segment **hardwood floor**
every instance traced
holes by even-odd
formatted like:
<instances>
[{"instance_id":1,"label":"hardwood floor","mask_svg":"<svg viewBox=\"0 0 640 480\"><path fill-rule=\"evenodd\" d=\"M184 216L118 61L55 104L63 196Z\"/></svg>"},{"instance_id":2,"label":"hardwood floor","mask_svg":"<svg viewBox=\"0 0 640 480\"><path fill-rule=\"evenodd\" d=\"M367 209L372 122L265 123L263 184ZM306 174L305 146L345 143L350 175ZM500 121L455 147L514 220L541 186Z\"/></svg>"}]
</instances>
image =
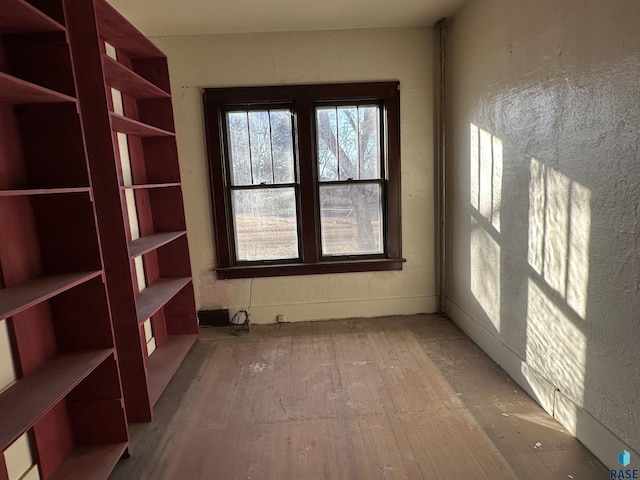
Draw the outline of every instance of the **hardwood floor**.
<instances>
[{"instance_id":1,"label":"hardwood floor","mask_svg":"<svg viewBox=\"0 0 640 480\"><path fill-rule=\"evenodd\" d=\"M206 329L156 406L153 423L131 425L132 457L121 461L109 480L156 479L210 480L413 479L603 479L608 473L604 466L539 407L449 320L435 316L419 316L253 326L251 333L234 338L226 328Z\"/></svg>"}]
</instances>

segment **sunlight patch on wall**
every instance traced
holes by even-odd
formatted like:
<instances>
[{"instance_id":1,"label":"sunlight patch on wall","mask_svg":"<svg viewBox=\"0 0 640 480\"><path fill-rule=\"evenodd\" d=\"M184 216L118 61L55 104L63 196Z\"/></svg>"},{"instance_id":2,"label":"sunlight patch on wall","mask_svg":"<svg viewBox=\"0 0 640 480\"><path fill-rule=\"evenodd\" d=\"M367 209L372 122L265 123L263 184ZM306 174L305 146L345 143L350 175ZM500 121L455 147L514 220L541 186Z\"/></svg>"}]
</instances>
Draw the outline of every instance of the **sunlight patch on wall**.
<instances>
[{"instance_id":1,"label":"sunlight patch on wall","mask_svg":"<svg viewBox=\"0 0 640 480\"><path fill-rule=\"evenodd\" d=\"M500 330L501 294L500 271L500 246L485 229L480 226L476 220L471 218L470 250L471 288L473 294L498 332Z\"/></svg>"},{"instance_id":2,"label":"sunlight patch on wall","mask_svg":"<svg viewBox=\"0 0 640 480\"><path fill-rule=\"evenodd\" d=\"M587 188L572 180L558 171L548 167L535 159L531 159L530 168L531 177L529 199L529 232L528 261L533 270L544 280L546 284L559 294L582 319L586 319L587 291L589 276L589 244L591 223L590 202L590 192Z\"/></svg>"},{"instance_id":3,"label":"sunlight patch on wall","mask_svg":"<svg viewBox=\"0 0 640 480\"><path fill-rule=\"evenodd\" d=\"M500 227L500 214L502 187L503 153L503 144L501 139L471 123L470 128L470 202L473 209L471 217L470 250L470 280L472 293L497 331L500 331L501 294L500 269L500 247L499 243Z\"/></svg>"},{"instance_id":4,"label":"sunlight patch on wall","mask_svg":"<svg viewBox=\"0 0 640 480\"><path fill-rule=\"evenodd\" d=\"M470 127L470 195L471 205L485 218L489 221L496 231L500 233L500 213L502 186L503 162L503 144L502 140L472 123Z\"/></svg>"},{"instance_id":5,"label":"sunlight patch on wall","mask_svg":"<svg viewBox=\"0 0 640 480\"><path fill-rule=\"evenodd\" d=\"M528 364L547 378L565 395L581 405L584 398L586 358L586 337L570 318L545 293L533 280L529 278L528 285L528 308L526 358ZM575 424L575 419L570 419L569 425Z\"/></svg>"}]
</instances>

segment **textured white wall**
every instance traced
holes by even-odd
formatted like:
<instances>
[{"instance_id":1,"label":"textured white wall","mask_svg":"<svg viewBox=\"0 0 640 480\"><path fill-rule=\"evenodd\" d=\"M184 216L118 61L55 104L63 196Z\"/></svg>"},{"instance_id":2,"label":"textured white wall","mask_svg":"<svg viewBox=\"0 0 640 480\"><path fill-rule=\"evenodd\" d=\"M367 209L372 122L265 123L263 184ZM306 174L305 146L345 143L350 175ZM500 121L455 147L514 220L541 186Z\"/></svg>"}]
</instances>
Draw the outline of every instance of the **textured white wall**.
<instances>
[{"instance_id":1,"label":"textured white wall","mask_svg":"<svg viewBox=\"0 0 640 480\"><path fill-rule=\"evenodd\" d=\"M449 314L462 328L569 429L611 467L616 464L616 451L623 446L640 452L640 136L640 38L637 21L640 17L640 3L635 0L537 0L479 0L472 2L453 19L449 31L448 68L448 272L447 293Z\"/></svg>"},{"instance_id":2,"label":"textured white wall","mask_svg":"<svg viewBox=\"0 0 640 480\"><path fill-rule=\"evenodd\" d=\"M289 321L432 312L437 309L434 194L433 132L433 65L432 61L433 33L430 29L376 29L347 31L171 37L160 37L153 39L169 58L177 134L187 218L187 224L197 302L200 309L230 308L231 312L248 305L250 280L216 280L213 272L214 252L201 94L203 87L393 80L399 80L401 84L402 211L403 215L403 254L407 260L403 271L290 277L258 278L253 282L252 321L259 323L273 322L277 313L285 314Z\"/></svg>"}]
</instances>

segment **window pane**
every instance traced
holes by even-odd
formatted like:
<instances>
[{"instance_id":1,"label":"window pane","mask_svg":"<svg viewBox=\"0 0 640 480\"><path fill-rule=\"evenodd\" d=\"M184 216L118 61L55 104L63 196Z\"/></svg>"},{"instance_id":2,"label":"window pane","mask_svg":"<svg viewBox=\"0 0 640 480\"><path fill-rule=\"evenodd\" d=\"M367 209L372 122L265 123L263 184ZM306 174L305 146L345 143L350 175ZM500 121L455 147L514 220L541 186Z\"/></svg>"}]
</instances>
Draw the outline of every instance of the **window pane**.
<instances>
[{"instance_id":1,"label":"window pane","mask_svg":"<svg viewBox=\"0 0 640 480\"><path fill-rule=\"evenodd\" d=\"M282 183L293 183L295 179L294 158L293 153L292 116L290 110L260 110L227 112L228 142L232 185L252 185Z\"/></svg>"},{"instance_id":2,"label":"window pane","mask_svg":"<svg viewBox=\"0 0 640 480\"><path fill-rule=\"evenodd\" d=\"M336 136L337 129L336 108L332 107L324 108L316 108L316 125L318 165L319 177L320 181L333 181L338 180L337 147L337 134Z\"/></svg>"},{"instance_id":3,"label":"window pane","mask_svg":"<svg viewBox=\"0 0 640 480\"><path fill-rule=\"evenodd\" d=\"M337 132L338 139L339 167L339 180L355 179L359 179L357 168L359 155L358 146L357 109L354 107L339 107L337 110L338 127Z\"/></svg>"},{"instance_id":4,"label":"window pane","mask_svg":"<svg viewBox=\"0 0 640 480\"><path fill-rule=\"evenodd\" d=\"M360 179L376 179L381 178L380 163L380 115L378 106L359 106L359 139L360 165L359 169Z\"/></svg>"},{"instance_id":5,"label":"window pane","mask_svg":"<svg viewBox=\"0 0 640 480\"><path fill-rule=\"evenodd\" d=\"M354 184L353 185L327 186L320 186L320 202L322 254L327 256L336 255L349 255L378 254L383 253L382 233L383 229L380 184Z\"/></svg>"},{"instance_id":6,"label":"window pane","mask_svg":"<svg viewBox=\"0 0 640 480\"><path fill-rule=\"evenodd\" d=\"M358 106L320 107L316 108L316 129L319 177L321 181L335 181L351 179L377 179L381 177L380 138L380 114L379 107L375 105Z\"/></svg>"},{"instance_id":7,"label":"window pane","mask_svg":"<svg viewBox=\"0 0 640 480\"><path fill-rule=\"evenodd\" d=\"M286 110L270 110L271 132L272 154L274 165L274 183L293 183L295 180L293 154L292 117L290 111Z\"/></svg>"},{"instance_id":8,"label":"window pane","mask_svg":"<svg viewBox=\"0 0 640 480\"><path fill-rule=\"evenodd\" d=\"M270 120L268 111L250 111L248 115L249 119L249 127L250 143L251 159L253 170L253 183L258 184L265 183L270 184L273 180L270 129Z\"/></svg>"},{"instance_id":9,"label":"window pane","mask_svg":"<svg viewBox=\"0 0 640 480\"><path fill-rule=\"evenodd\" d=\"M230 156L231 180L233 185L252 185L251 160L249 145L249 140L248 117L247 112L228 112L227 116L229 151Z\"/></svg>"},{"instance_id":10,"label":"window pane","mask_svg":"<svg viewBox=\"0 0 640 480\"><path fill-rule=\"evenodd\" d=\"M238 261L250 261L298 258L298 240L295 192L293 188L280 188L276 189L244 190L233 190L232 195L232 205L234 216L234 221L236 256Z\"/></svg>"}]
</instances>

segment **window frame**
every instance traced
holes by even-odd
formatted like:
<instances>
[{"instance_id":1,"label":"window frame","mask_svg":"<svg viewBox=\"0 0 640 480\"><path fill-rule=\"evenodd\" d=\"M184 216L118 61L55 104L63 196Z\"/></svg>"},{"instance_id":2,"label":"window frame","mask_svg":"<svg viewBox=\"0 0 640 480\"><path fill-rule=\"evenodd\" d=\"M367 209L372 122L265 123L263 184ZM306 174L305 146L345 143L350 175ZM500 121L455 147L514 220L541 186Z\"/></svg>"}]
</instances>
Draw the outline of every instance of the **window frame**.
<instances>
[{"instance_id":1,"label":"window frame","mask_svg":"<svg viewBox=\"0 0 640 480\"><path fill-rule=\"evenodd\" d=\"M205 88L203 92L206 138L216 257L216 274L222 279L354 272L401 270L405 260L402 255L400 167L400 124L399 81L384 82L216 88ZM293 112L293 140L297 187L299 261L292 262L288 260L236 261L230 191L231 183L225 137L228 133L223 129L225 112L235 108L269 107L290 104ZM327 105L341 105L349 102L360 103L369 102L378 104L383 108L381 129L383 149L380 182L383 186L383 230L384 254L322 257L321 248L319 190L320 186L317 169L315 122L315 107Z\"/></svg>"}]
</instances>

